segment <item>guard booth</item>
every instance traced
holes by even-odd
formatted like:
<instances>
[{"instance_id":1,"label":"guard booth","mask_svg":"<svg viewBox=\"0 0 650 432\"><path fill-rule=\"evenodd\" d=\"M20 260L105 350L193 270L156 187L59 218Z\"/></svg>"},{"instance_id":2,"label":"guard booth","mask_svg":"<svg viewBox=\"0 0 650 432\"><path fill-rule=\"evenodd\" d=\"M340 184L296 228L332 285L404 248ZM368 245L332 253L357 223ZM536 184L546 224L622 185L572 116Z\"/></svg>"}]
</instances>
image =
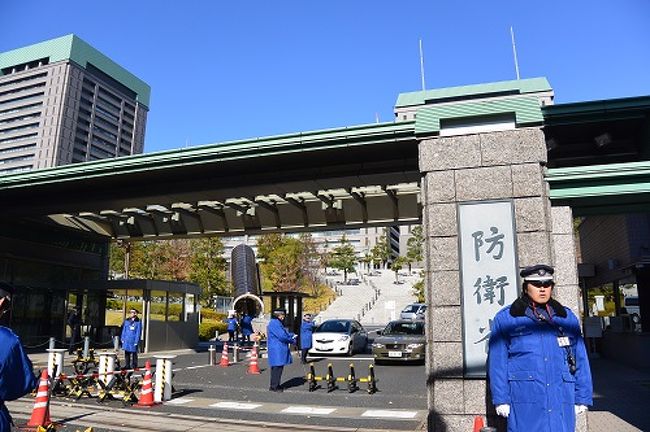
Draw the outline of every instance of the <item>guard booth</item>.
<instances>
[{"instance_id":1,"label":"guard booth","mask_svg":"<svg viewBox=\"0 0 650 432\"><path fill-rule=\"evenodd\" d=\"M81 311L82 320L95 345L105 344L121 332L121 326L132 307L138 310L143 329L141 339L141 345L143 352L192 348L198 343L198 301L201 291L199 286L191 283L153 280L127 279L129 280L110 280L87 284L82 288L70 290L71 296L75 296L77 307L82 306Z\"/></svg>"},{"instance_id":2,"label":"guard booth","mask_svg":"<svg viewBox=\"0 0 650 432\"><path fill-rule=\"evenodd\" d=\"M299 334L302 320L303 310L303 299L311 296L301 292L264 292L264 295L270 299L271 311L278 308L284 308L287 312L285 317L284 326L294 333Z\"/></svg>"}]
</instances>

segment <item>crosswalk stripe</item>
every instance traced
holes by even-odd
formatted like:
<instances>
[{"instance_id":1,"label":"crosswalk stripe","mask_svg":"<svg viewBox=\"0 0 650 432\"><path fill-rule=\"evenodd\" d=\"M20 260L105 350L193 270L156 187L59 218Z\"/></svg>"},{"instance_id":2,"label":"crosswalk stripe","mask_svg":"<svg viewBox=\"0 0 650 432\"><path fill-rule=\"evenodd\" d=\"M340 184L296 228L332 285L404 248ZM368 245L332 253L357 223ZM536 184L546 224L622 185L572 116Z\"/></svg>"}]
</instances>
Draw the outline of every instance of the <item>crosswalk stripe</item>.
<instances>
[{"instance_id":1,"label":"crosswalk stripe","mask_svg":"<svg viewBox=\"0 0 650 432\"><path fill-rule=\"evenodd\" d=\"M184 404L189 403L194 401L194 399L188 398L178 398L176 399L172 399L166 402L166 403L171 404L181 405Z\"/></svg>"},{"instance_id":2,"label":"crosswalk stripe","mask_svg":"<svg viewBox=\"0 0 650 432\"><path fill-rule=\"evenodd\" d=\"M280 412L292 414L307 414L324 415L329 414L337 410L334 408L317 408L306 406L291 406L284 409Z\"/></svg>"},{"instance_id":3,"label":"crosswalk stripe","mask_svg":"<svg viewBox=\"0 0 650 432\"><path fill-rule=\"evenodd\" d=\"M369 417L390 418L413 418L417 415L417 411L408 411L386 410L368 410L362 413L362 417Z\"/></svg>"},{"instance_id":4,"label":"crosswalk stripe","mask_svg":"<svg viewBox=\"0 0 650 432\"><path fill-rule=\"evenodd\" d=\"M251 410L257 408L261 406L261 404L244 403L238 402L219 402L214 404L208 405L211 407L225 409L247 410Z\"/></svg>"}]
</instances>

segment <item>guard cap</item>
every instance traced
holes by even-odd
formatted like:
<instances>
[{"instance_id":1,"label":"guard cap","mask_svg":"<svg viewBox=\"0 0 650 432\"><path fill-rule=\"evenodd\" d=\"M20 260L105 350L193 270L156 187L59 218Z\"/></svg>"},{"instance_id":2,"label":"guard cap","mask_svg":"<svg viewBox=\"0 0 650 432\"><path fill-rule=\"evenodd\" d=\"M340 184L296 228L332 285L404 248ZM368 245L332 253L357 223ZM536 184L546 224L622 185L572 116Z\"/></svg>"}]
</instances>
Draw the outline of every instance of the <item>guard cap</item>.
<instances>
[{"instance_id":1,"label":"guard cap","mask_svg":"<svg viewBox=\"0 0 650 432\"><path fill-rule=\"evenodd\" d=\"M554 271L553 267L543 264L537 264L539 265L530 266L525 268L521 270L520 275L525 282L530 282L537 281L544 282L549 281L553 282L553 277Z\"/></svg>"}]
</instances>

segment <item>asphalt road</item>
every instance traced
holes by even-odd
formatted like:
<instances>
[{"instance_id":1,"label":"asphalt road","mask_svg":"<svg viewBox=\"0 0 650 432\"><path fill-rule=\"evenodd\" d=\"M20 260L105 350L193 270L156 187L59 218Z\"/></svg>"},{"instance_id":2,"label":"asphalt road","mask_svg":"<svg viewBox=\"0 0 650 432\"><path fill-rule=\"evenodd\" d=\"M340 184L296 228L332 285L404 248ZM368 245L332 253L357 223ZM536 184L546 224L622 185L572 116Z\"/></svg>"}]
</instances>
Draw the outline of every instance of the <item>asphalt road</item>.
<instances>
[{"instance_id":1,"label":"asphalt road","mask_svg":"<svg viewBox=\"0 0 650 432\"><path fill-rule=\"evenodd\" d=\"M315 391L309 392L306 377L309 365L301 365L297 351L293 356L294 362L286 367L283 374L284 393L269 392L269 369L265 358L259 358L260 375L247 374L248 364L243 360L226 368L208 365L208 352L193 352L179 355L174 361L174 392L172 401L151 409L159 414L192 416L198 418L214 418L267 423L341 427L371 430L389 429L394 430L417 430L426 420L427 409L424 365L418 364L374 365L378 391L374 394L367 394L367 384L360 383L360 389L353 393L349 393L345 382L338 383L338 389L328 393L325 383ZM357 378L367 376L370 364L374 364L369 351L352 357L311 358L317 375L324 376L327 372L327 366L330 362L337 377L347 376L350 370L350 363L354 364ZM120 401L105 402L102 407L114 409L123 408ZM95 399L83 398L77 403L85 406L97 406ZM55 402L71 403L66 398L56 397ZM56 417L56 405L53 405L53 417ZM145 355L139 363L144 363Z\"/></svg>"}]
</instances>

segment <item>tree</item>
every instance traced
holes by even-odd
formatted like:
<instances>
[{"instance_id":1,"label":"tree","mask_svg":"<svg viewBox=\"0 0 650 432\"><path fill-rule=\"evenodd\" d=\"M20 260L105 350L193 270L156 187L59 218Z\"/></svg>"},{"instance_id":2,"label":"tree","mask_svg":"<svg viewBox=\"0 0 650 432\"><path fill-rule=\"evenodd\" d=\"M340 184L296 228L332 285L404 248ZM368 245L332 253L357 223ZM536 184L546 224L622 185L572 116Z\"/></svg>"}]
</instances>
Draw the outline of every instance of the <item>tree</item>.
<instances>
[{"instance_id":1,"label":"tree","mask_svg":"<svg viewBox=\"0 0 650 432\"><path fill-rule=\"evenodd\" d=\"M347 240L344 235L341 240L341 244L335 248L332 254L332 258L330 264L331 266L344 272L344 282L347 282L347 273L355 270L355 264L358 262L354 248Z\"/></svg>"},{"instance_id":2,"label":"tree","mask_svg":"<svg viewBox=\"0 0 650 432\"><path fill-rule=\"evenodd\" d=\"M285 242L285 238L282 234L276 233L270 233L258 237L256 245L257 249L257 257L262 261L266 261L270 256L274 250L282 246Z\"/></svg>"},{"instance_id":3,"label":"tree","mask_svg":"<svg viewBox=\"0 0 650 432\"><path fill-rule=\"evenodd\" d=\"M298 291L300 286L300 282L303 276L302 261L301 256L303 248L301 242L296 239L285 237L281 246L272 251L265 263L265 269L273 289L281 292Z\"/></svg>"},{"instance_id":4,"label":"tree","mask_svg":"<svg viewBox=\"0 0 650 432\"><path fill-rule=\"evenodd\" d=\"M161 246L163 253L164 260L162 266L162 271L164 279L178 281L183 281L188 280L191 266L191 248L190 241L185 239L166 240Z\"/></svg>"},{"instance_id":5,"label":"tree","mask_svg":"<svg viewBox=\"0 0 650 432\"><path fill-rule=\"evenodd\" d=\"M384 229L384 233L380 239L375 246L371 249L372 261L376 264L381 264L383 268L386 268L386 265L391 256L391 252L387 229Z\"/></svg>"},{"instance_id":6,"label":"tree","mask_svg":"<svg viewBox=\"0 0 650 432\"><path fill-rule=\"evenodd\" d=\"M207 306L211 305L214 296L221 295L229 295L228 284L225 273L226 267L226 261L223 256L224 248L223 242L218 237L211 237L191 241L191 255L189 277L191 281L198 284L202 289L202 293L200 299L202 303Z\"/></svg>"},{"instance_id":7,"label":"tree","mask_svg":"<svg viewBox=\"0 0 650 432\"><path fill-rule=\"evenodd\" d=\"M413 228L411 232L411 236L407 242L407 256L406 254L409 270L410 275L412 271L412 263L417 262L422 262L423 258L423 249L424 239L422 226L418 225Z\"/></svg>"},{"instance_id":8,"label":"tree","mask_svg":"<svg viewBox=\"0 0 650 432\"><path fill-rule=\"evenodd\" d=\"M413 294L417 297L417 301L420 303L424 303L425 301L425 288L424 279L420 279L420 280L416 282L413 286Z\"/></svg>"},{"instance_id":9,"label":"tree","mask_svg":"<svg viewBox=\"0 0 650 432\"><path fill-rule=\"evenodd\" d=\"M399 285L399 276L398 272L403 268L407 261L405 257L399 256L393 262L391 267L395 274L395 283Z\"/></svg>"},{"instance_id":10,"label":"tree","mask_svg":"<svg viewBox=\"0 0 650 432\"><path fill-rule=\"evenodd\" d=\"M364 264L365 269L370 273L370 266L373 261L372 256L370 253L366 253L360 260L360 262Z\"/></svg>"},{"instance_id":11,"label":"tree","mask_svg":"<svg viewBox=\"0 0 650 432\"><path fill-rule=\"evenodd\" d=\"M138 278L164 280L166 277L163 266L166 259L166 252L162 241L145 241L138 244L142 254L136 258L132 247L131 270L131 277Z\"/></svg>"}]
</instances>

